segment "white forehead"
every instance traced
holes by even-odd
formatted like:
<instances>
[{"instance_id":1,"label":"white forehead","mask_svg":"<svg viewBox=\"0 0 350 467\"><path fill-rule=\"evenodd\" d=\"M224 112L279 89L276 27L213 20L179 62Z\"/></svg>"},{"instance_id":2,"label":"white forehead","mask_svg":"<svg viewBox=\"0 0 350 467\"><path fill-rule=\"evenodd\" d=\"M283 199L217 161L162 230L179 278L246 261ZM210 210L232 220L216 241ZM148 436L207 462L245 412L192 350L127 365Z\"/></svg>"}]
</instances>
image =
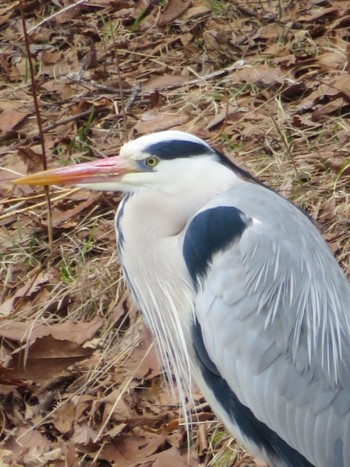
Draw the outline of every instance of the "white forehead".
<instances>
[{"instance_id":1,"label":"white forehead","mask_svg":"<svg viewBox=\"0 0 350 467\"><path fill-rule=\"evenodd\" d=\"M120 154L123 157L131 159L137 159L145 154L145 149L150 146L161 142L178 140L179 141L186 141L190 142L197 143L204 145L211 149L209 145L204 141L198 137L186 132L173 130L169 131L164 131L150 134L142 136L136 139L126 143L121 147Z\"/></svg>"}]
</instances>

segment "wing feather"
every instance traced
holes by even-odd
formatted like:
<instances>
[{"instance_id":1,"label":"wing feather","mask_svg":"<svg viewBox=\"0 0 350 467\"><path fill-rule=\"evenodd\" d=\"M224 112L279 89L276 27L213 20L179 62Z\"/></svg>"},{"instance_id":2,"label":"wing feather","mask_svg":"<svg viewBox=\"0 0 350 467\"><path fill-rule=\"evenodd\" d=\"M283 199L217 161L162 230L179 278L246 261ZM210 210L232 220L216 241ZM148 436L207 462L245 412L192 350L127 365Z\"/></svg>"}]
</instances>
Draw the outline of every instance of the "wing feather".
<instances>
[{"instance_id":1,"label":"wing feather","mask_svg":"<svg viewBox=\"0 0 350 467\"><path fill-rule=\"evenodd\" d=\"M216 252L198 291L195 306L195 315L202 329L204 344L209 357L238 399L262 422L277 433L293 448L304 455L311 463L321 467L350 465L350 445L345 437L349 434L350 416L350 324L350 285L317 230L308 218L296 208L278 195L259 186L250 185L247 189L241 185L218 197L204 209L216 206L234 206L252 221L239 238L223 250Z\"/></svg>"}]
</instances>

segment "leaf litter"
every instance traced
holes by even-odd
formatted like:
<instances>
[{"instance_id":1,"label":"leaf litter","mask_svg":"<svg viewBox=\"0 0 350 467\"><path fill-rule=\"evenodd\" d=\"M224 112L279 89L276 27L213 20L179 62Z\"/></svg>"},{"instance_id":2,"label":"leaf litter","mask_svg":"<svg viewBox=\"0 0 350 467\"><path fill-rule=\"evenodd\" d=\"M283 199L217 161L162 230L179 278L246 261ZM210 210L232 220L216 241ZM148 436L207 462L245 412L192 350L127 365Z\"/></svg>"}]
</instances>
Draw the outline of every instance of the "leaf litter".
<instances>
[{"instance_id":1,"label":"leaf litter","mask_svg":"<svg viewBox=\"0 0 350 467\"><path fill-rule=\"evenodd\" d=\"M349 198L350 171L349 140L349 49L350 1L329 0L296 2L203 0L154 2L150 0L97 0L71 3L23 1L42 115L49 166L64 165L117 153L123 141L141 134L168 129L180 129L198 134L311 214L349 277L350 273ZM17 1L0 5L2 52L0 56L0 228L1 259L0 274L0 331L1 465L138 466L252 466L256 464L217 421L199 392L193 394L192 430L188 439L177 398L170 395L157 359L157 348L125 291L114 245L114 213L120 198L118 194L89 192L85 190L51 188L53 216L53 248L50 252L47 233L48 217L44 195L38 188L16 187L10 182L20 174L41 170L41 153Z\"/></svg>"}]
</instances>

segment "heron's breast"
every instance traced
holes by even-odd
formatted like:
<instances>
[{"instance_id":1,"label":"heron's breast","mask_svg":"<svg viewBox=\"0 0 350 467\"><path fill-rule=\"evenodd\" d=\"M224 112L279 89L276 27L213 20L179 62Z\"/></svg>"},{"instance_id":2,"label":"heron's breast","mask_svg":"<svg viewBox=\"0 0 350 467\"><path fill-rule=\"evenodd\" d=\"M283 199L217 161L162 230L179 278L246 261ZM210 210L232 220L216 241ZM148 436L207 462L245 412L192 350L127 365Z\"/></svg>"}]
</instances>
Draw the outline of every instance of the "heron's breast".
<instances>
[{"instance_id":1,"label":"heron's breast","mask_svg":"<svg viewBox=\"0 0 350 467\"><path fill-rule=\"evenodd\" d=\"M142 211L140 204L135 202L134 195L129 195L120 205L115 219L116 225L117 241L120 260L128 287L136 303L148 321L154 320L157 324L159 319L171 321L176 314L185 328L190 327L191 314L193 297L192 284L182 254L182 241L183 236L181 232L174 235L164 235L164 226L159 230L159 221L150 209L145 215L146 208Z\"/></svg>"}]
</instances>

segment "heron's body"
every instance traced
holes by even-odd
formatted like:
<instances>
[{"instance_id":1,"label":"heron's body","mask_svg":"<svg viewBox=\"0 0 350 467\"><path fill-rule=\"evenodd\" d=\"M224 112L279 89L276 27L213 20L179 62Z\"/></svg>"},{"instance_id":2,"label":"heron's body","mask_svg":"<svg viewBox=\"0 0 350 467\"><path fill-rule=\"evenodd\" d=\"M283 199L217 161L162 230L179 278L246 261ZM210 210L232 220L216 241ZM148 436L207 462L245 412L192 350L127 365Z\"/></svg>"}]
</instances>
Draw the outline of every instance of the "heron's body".
<instances>
[{"instance_id":1,"label":"heron's body","mask_svg":"<svg viewBox=\"0 0 350 467\"><path fill-rule=\"evenodd\" d=\"M350 348L349 331L350 292L348 282L316 229L307 217L287 201L266 188L241 180L234 175L228 187L222 186L218 178L217 192L206 200L199 194L198 204L192 199L198 194L188 186L182 197L183 204L167 194L158 194L156 201L150 191L139 191L128 197L120 209L119 248L129 287L152 329L157 329L165 346L162 330L172 337L171 347L174 351L174 363L181 375L187 364L177 325L181 325L194 378L208 400L233 434L257 454L262 455L273 465L302 467L308 465L345 467L350 465L350 411L349 360L343 361ZM193 249L205 247L210 269L202 278L197 264L187 265L182 253L186 242L194 242ZM246 215L241 236L236 235L237 225L218 225L215 216L215 208L232 207L232 223L237 209ZM198 244L206 241L205 229L211 221L214 229L225 229L228 242L226 251L215 252L217 238L212 234L209 244ZM219 394L215 391L217 373L207 362L208 357L238 402L236 409L229 406L229 393ZM211 212L202 223L198 223L191 235L198 238L185 238L196 215ZM193 337L194 327L200 325L207 356ZM179 319L170 324L167 315L175 311ZM335 384L335 369L345 384ZM253 257L256 263L256 271L249 268ZM342 305L334 291L342 291ZM249 408L252 413L249 421L244 407ZM194 294L194 281L198 281L198 291ZM280 451L285 459L279 461ZM194 179L191 186L199 186ZM137 218L137 229L132 228ZM125 238L124 229L130 234ZM291 449L287 450L284 441Z\"/></svg>"},{"instance_id":2,"label":"heron's body","mask_svg":"<svg viewBox=\"0 0 350 467\"><path fill-rule=\"evenodd\" d=\"M135 300L156 336L168 372L174 371L176 380L188 390L193 377L214 410L233 434L255 454L266 460L271 466L292 467L350 467L350 288L349 283L315 226L300 210L271 190L242 178L239 171L199 139L179 132L165 132L127 143L120 157L137 162L139 168L146 160L157 159L155 169L145 168L139 176L137 171L123 177L115 189L130 192L120 206L116 218L117 241L126 281ZM176 168L180 174L173 179L175 172L165 167Z\"/></svg>"}]
</instances>

